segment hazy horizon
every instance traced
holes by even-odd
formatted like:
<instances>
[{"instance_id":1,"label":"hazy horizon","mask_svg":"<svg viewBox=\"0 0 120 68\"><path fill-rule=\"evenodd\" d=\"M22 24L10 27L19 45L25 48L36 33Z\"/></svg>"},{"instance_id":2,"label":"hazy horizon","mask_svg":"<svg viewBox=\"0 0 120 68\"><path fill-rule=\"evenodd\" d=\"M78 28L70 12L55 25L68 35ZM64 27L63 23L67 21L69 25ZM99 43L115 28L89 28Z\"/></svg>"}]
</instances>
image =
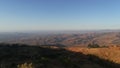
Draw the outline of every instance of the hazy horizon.
<instances>
[{"instance_id":1,"label":"hazy horizon","mask_svg":"<svg viewBox=\"0 0 120 68\"><path fill-rule=\"evenodd\" d=\"M69 30L67 31L76 30L116 30L120 29L119 24L120 26L120 12L119 5L120 7L120 0L33 0L0 0L0 32L12 32L37 31L60 31Z\"/></svg>"},{"instance_id":2,"label":"hazy horizon","mask_svg":"<svg viewBox=\"0 0 120 68\"><path fill-rule=\"evenodd\" d=\"M35 33L33 32L80 32L89 31L87 32L96 31L120 31L120 29L116 29L118 28L114 29L74 29L72 30L68 29L54 30L0 30L0 33L11 33L18 32L18 33L22 32L20 33L24 32L22 33L27 32L25 33L29 32L27 33L31 32Z\"/></svg>"}]
</instances>

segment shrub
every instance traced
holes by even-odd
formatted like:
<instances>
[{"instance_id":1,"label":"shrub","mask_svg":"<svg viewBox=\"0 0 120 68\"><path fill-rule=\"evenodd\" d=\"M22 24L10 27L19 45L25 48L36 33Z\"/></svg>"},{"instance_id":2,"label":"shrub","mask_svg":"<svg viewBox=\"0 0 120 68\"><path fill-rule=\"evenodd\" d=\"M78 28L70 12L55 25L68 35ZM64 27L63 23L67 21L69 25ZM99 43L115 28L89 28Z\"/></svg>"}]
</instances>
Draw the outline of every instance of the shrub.
<instances>
[{"instance_id":1,"label":"shrub","mask_svg":"<svg viewBox=\"0 0 120 68\"><path fill-rule=\"evenodd\" d=\"M33 64L31 63L27 64L29 63L23 63L25 64L17 65L17 68L33 68Z\"/></svg>"},{"instance_id":2,"label":"shrub","mask_svg":"<svg viewBox=\"0 0 120 68\"><path fill-rule=\"evenodd\" d=\"M88 44L88 47L91 48L98 48L101 47L97 44Z\"/></svg>"}]
</instances>

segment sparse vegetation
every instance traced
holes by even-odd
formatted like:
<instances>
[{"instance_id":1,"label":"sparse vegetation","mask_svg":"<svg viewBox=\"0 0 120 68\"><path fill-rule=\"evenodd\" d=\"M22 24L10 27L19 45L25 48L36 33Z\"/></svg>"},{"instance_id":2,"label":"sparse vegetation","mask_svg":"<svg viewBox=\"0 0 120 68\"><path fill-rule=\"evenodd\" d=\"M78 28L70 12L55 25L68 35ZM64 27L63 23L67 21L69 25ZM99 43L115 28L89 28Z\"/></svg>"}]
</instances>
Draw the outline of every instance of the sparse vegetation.
<instances>
[{"instance_id":1,"label":"sparse vegetation","mask_svg":"<svg viewBox=\"0 0 120 68\"><path fill-rule=\"evenodd\" d=\"M33 64L31 63L27 64L29 63L23 63L25 64L17 65L17 68L33 68Z\"/></svg>"},{"instance_id":2,"label":"sparse vegetation","mask_svg":"<svg viewBox=\"0 0 120 68\"><path fill-rule=\"evenodd\" d=\"M112 54L111 50L107 49L104 51L104 49L101 49L99 52L100 47L99 49L95 48L85 48L80 51L78 51L78 52L61 48L54 48L34 46L30 46L19 44L0 44L0 68L116 68L120 67L120 65L118 61L119 57L118 56L120 55L119 52L119 47L117 52L117 49L115 52L113 51L114 54ZM115 61L111 62L112 58L109 57L113 57L113 60ZM79 49L75 49L75 50L79 50L80 48ZM117 57L117 59L114 59L115 58Z\"/></svg>"},{"instance_id":3,"label":"sparse vegetation","mask_svg":"<svg viewBox=\"0 0 120 68\"><path fill-rule=\"evenodd\" d=\"M98 48L101 47L97 44L88 44L88 48Z\"/></svg>"}]
</instances>

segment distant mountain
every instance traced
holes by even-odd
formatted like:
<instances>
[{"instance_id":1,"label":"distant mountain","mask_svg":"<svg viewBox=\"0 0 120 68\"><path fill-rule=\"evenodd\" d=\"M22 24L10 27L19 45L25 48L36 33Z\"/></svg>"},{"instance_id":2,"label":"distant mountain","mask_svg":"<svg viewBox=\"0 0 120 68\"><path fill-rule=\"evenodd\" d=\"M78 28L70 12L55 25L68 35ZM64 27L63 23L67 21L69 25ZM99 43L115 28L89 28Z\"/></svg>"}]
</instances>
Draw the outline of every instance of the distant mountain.
<instances>
[{"instance_id":1,"label":"distant mountain","mask_svg":"<svg viewBox=\"0 0 120 68\"><path fill-rule=\"evenodd\" d=\"M23 44L36 45L51 45L66 46L86 46L91 43L95 43L101 46L117 45L120 45L120 32L116 30L117 31L90 31L83 33L82 31L81 33L79 32L71 33L73 32L69 33L71 32L67 33L53 33L47 34L49 33L44 34L36 33L18 33L4 34L0 34L0 42L11 43L19 43Z\"/></svg>"}]
</instances>

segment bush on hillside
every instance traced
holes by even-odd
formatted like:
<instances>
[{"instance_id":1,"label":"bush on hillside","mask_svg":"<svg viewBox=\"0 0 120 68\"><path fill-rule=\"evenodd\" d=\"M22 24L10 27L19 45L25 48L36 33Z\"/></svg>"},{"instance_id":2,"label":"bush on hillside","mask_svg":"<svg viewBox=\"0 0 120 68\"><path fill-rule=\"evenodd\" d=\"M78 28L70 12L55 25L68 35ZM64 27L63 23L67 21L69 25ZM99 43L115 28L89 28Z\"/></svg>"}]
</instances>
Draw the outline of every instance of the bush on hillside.
<instances>
[{"instance_id":1,"label":"bush on hillside","mask_svg":"<svg viewBox=\"0 0 120 68\"><path fill-rule=\"evenodd\" d=\"M91 48L98 48L101 47L97 44L88 44L88 47Z\"/></svg>"}]
</instances>

